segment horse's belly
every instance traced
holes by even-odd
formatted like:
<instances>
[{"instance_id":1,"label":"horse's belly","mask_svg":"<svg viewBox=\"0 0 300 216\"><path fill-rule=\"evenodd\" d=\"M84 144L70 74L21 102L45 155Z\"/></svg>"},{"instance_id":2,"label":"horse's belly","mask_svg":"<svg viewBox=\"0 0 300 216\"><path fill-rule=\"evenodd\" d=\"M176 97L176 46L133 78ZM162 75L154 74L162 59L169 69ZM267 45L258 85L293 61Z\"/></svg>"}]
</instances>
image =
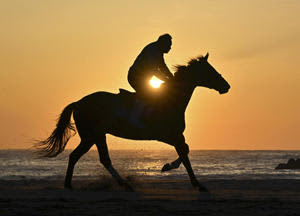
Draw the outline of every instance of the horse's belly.
<instances>
[{"instance_id":1,"label":"horse's belly","mask_svg":"<svg viewBox=\"0 0 300 216\"><path fill-rule=\"evenodd\" d=\"M161 121L153 122L149 124L144 124L138 125L141 127L138 127L128 119L120 118L115 118L115 121L111 122L109 129L106 132L110 134L118 137L136 140L160 140L164 137L168 137L183 133L185 126L184 121L177 122L169 121Z\"/></svg>"},{"instance_id":2,"label":"horse's belly","mask_svg":"<svg viewBox=\"0 0 300 216\"><path fill-rule=\"evenodd\" d=\"M107 130L107 133L115 136L128 139L139 140L156 140L157 138L157 131L153 130L149 130L149 128L138 128L133 125L129 123L128 124L120 123L117 126L109 128L109 130Z\"/></svg>"}]
</instances>

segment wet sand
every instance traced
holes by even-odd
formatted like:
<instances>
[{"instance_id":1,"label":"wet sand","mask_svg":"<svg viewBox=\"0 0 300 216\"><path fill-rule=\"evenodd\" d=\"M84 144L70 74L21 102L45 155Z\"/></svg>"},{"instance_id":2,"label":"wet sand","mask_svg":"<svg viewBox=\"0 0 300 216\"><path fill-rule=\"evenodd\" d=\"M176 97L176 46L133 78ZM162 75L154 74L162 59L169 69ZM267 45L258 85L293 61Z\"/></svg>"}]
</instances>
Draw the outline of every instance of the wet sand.
<instances>
[{"instance_id":1,"label":"wet sand","mask_svg":"<svg viewBox=\"0 0 300 216\"><path fill-rule=\"evenodd\" d=\"M116 185L112 179L107 177L96 180L74 180L73 184L74 188L72 191L63 189L63 180L48 181L46 180L28 180L10 181L0 180L0 216L25 215L74 215L156 215L256 215L300 215L300 180L291 180L287 179L277 180L204 180L200 182L209 189L210 193L199 193L192 188L189 181L177 180L150 180L136 179L131 176L128 180L135 190L135 192L128 192Z\"/></svg>"}]
</instances>

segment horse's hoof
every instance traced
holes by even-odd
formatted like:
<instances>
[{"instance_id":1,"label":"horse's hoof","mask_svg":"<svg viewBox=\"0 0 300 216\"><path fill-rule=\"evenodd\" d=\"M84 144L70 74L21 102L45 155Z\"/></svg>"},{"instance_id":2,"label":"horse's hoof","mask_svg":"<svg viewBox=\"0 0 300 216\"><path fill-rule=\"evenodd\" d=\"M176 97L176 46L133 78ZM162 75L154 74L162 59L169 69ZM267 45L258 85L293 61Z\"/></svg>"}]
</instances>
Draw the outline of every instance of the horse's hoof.
<instances>
[{"instance_id":1,"label":"horse's hoof","mask_svg":"<svg viewBox=\"0 0 300 216\"><path fill-rule=\"evenodd\" d=\"M134 192L134 189L128 184L124 184L125 191L130 192Z\"/></svg>"},{"instance_id":2,"label":"horse's hoof","mask_svg":"<svg viewBox=\"0 0 300 216\"><path fill-rule=\"evenodd\" d=\"M172 169L171 165L168 163L164 165L161 171L162 172L168 171Z\"/></svg>"},{"instance_id":3,"label":"horse's hoof","mask_svg":"<svg viewBox=\"0 0 300 216\"><path fill-rule=\"evenodd\" d=\"M209 192L207 188L201 185L198 185L197 188L199 192Z\"/></svg>"},{"instance_id":4,"label":"horse's hoof","mask_svg":"<svg viewBox=\"0 0 300 216\"><path fill-rule=\"evenodd\" d=\"M70 190L74 190L73 189L71 185L64 185L64 189Z\"/></svg>"}]
</instances>

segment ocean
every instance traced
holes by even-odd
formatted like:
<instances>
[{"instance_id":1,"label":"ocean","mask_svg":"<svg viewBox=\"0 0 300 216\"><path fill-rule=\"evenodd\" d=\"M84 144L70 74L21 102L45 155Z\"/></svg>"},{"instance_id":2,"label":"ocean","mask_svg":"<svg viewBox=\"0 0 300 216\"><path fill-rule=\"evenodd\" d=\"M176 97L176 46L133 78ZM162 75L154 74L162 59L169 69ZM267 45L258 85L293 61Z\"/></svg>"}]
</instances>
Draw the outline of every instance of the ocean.
<instances>
[{"instance_id":1,"label":"ocean","mask_svg":"<svg viewBox=\"0 0 300 216\"><path fill-rule=\"evenodd\" d=\"M300 151L247 151L199 150L192 150L189 155L191 163L195 173L199 180L203 179L207 180L214 179L234 179L238 180L243 179L300 179L300 170L275 170L274 168L280 163L285 163L291 158L300 158ZM36 158L32 151L28 150L0 150L0 180L28 180L32 179L39 180L51 180L64 179L65 174L68 162L68 156L72 150L67 150L55 158ZM183 164L177 169L167 172L161 172L161 169L165 163L169 163L177 158L175 150L111 150L110 154L112 162L115 168L123 177L132 176L136 176L148 179L166 179L187 180L188 176ZM98 152L94 150L91 150L81 158L75 167L74 174L74 179L96 179L104 175L109 175L102 165L99 161Z\"/></svg>"}]
</instances>

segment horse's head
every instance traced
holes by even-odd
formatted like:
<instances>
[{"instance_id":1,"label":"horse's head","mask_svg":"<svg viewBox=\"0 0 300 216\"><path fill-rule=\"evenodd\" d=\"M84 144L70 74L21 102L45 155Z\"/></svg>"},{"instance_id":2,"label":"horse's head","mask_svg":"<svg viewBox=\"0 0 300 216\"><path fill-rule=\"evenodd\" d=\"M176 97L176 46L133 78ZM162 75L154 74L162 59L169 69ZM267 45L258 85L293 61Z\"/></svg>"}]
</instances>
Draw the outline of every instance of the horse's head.
<instances>
[{"instance_id":1,"label":"horse's head","mask_svg":"<svg viewBox=\"0 0 300 216\"><path fill-rule=\"evenodd\" d=\"M227 93L230 88L230 86L226 80L209 64L207 60L209 54L207 53L203 58L203 56L193 59L189 61L187 66L177 66L177 71L175 74L175 78L176 76L182 81L187 81L196 85L197 86L201 86L216 90L217 91L221 94Z\"/></svg>"}]
</instances>

